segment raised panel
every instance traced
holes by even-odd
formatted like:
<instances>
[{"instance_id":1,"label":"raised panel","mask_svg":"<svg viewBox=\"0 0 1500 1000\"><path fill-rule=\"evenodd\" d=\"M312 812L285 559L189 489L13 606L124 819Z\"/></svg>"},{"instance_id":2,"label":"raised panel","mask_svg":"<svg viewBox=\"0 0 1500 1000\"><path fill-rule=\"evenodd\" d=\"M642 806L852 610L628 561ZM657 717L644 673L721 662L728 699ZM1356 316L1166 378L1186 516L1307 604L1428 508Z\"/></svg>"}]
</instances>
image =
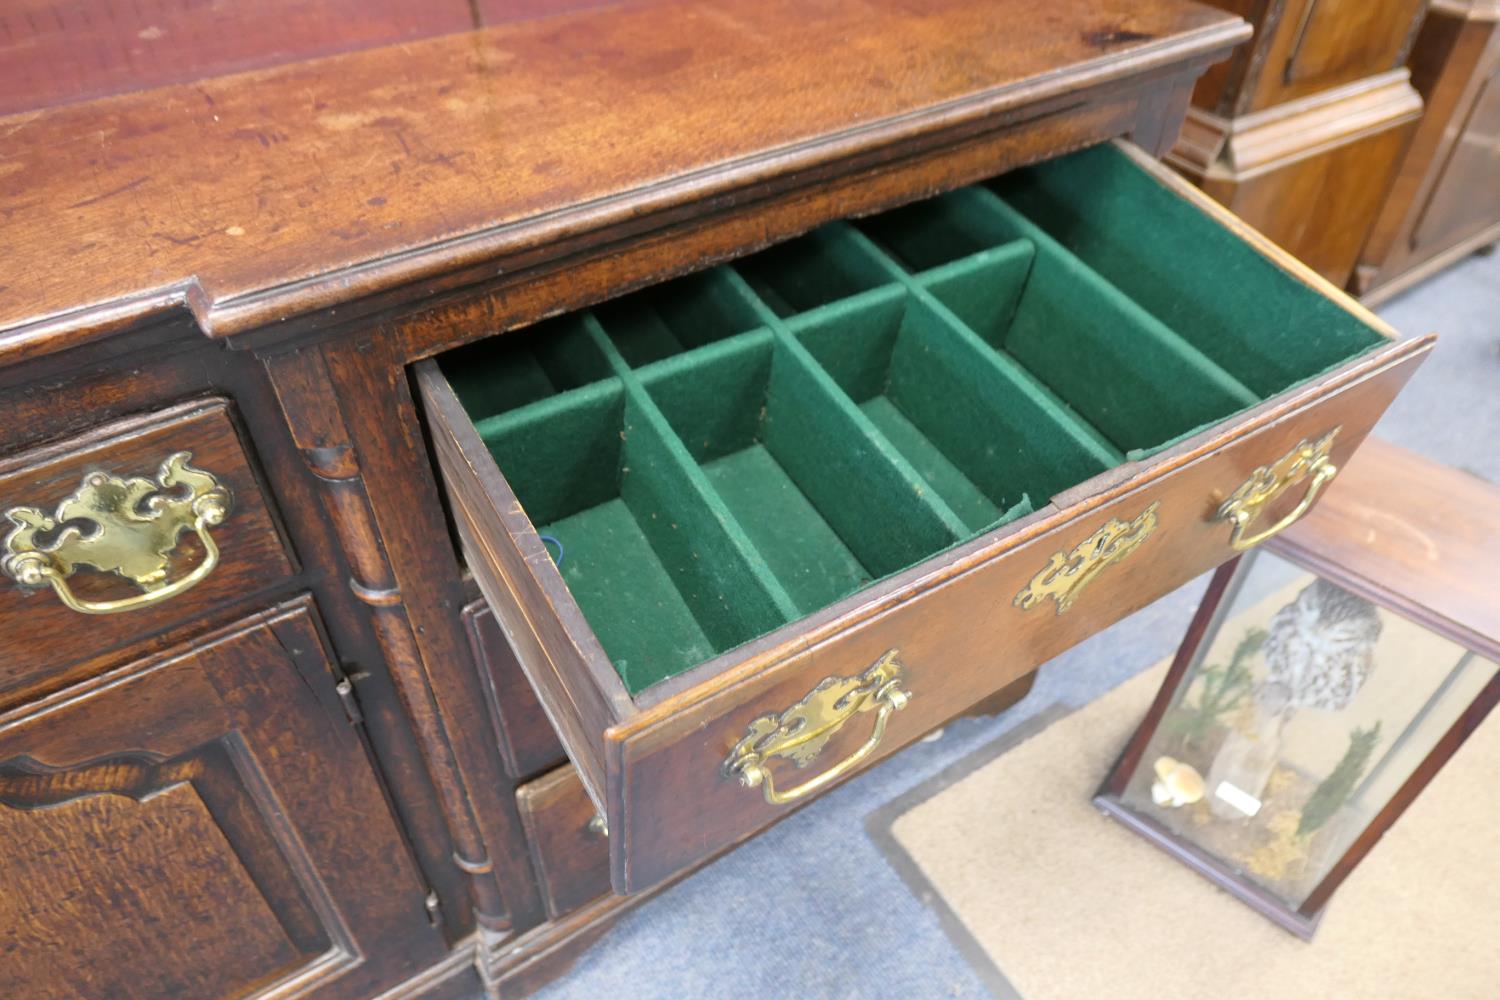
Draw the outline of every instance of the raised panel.
<instances>
[{"instance_id":1,"label":"raised panel","mask_svg":"<svg viewBox=\"0 0 1500 1000\"><path fill-rule=\"evenodd\" d=\"M202 800L188 784L178 784L141 801L115 795L99 795L29 812L0 808L0 841L8 845L0 872L0 925L10 929L4 961L0 963L0 995L45 1000L75 1000L80 997L201 997L234 995L285 972L304 957L288 937ZM190 926L192 948L164 950L162 927Z\"/></svg>"},{"instance_id":2,"label":"raised panel","mask_svg":"<svg viewBox=\"0 0 1500 1000\"><path fill-rule=\"evenodd\" d=\"M1254 92L1241 102L1240 111L1258 110L1324 91L1399 67L1424 8L1423 0L1291 0L1281 5L1278 20L1266 23L1271 35L1255 44L1264 47L1263 63Z\"/></svg>"},{"instance_id":3,"label":"raised panel","mask_svg":"<svg viewBox=\"0 0 1500 1000\"><path fill-rule=\"evenodd\" d=\"M311 605L304 598L0 717L0 842L17 845L0 860L0 996L145 998L274 996L363 997L406 977L442 954L442 941L426 920L425 895L358 736L341 711Z\"/></svg>"}]
</instances>

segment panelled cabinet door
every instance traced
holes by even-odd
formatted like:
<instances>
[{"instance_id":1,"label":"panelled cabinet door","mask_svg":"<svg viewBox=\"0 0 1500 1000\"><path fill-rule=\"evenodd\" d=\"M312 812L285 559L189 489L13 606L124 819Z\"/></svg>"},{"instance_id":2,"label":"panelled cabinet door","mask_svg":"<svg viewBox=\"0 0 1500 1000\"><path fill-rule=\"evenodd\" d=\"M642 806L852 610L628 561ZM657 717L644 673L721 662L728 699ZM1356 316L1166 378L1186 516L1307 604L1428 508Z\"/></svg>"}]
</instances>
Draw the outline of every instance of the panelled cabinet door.
<instances>
[{"instance_id":1,"label":"panelled cabinet door","mask_svg":"<svg viewBox=\"0 0 1500 1000\"><path fill-rule=\"evenodd\" d=\"M424 895L359 738L341 711L309 601L292 602L196 641L0 717L0 997L45 1000L312 995L320 997L364 996L405 977L442 954L442 943L424 915Z\"/></svg>"}]
</instances>

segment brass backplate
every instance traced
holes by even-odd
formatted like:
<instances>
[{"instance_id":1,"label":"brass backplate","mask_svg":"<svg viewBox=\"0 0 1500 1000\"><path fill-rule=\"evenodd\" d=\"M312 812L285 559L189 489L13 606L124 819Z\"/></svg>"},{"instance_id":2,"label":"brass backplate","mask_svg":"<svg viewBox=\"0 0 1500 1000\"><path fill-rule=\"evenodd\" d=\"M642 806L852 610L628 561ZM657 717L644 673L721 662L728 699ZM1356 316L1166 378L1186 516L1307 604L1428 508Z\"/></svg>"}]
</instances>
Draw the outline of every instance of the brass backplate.
<instances>
[{"instance_id":1,"label":"brass backplate","mask_svg":"<svg viewBox=\"0 0 1500 1000\"><path fill-rule=\"evenodd\" d=\"M1014 598L1013 606L1028 611L1050 597L1054 600L1057 614L1061 615L1073 605L1086 587L1105 569L1134 552L1157 529L1159 501L1152 503L1131 521L1111 519L1087 539L1071 549L1053 553L1048 562Z\"/></svg>"}]
</instances>

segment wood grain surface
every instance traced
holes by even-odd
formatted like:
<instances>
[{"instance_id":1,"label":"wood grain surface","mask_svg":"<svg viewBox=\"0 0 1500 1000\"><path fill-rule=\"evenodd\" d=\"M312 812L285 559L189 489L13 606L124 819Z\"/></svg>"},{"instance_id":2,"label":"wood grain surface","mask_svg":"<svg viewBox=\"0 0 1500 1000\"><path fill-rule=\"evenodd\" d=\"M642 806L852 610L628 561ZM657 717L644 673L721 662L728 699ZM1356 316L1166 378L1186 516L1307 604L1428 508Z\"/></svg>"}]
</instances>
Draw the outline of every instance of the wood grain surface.
<instances>
[{"instance_id":1,"label":"wood grain surface","mask_svg":"<svg viewBox=\"0 0 1500 1000\"><path fill-rule=\"evenodd\" d=\"M1500 239L1500 112L1500 4L1489 0L1448 0L1431 5L1414 45L1410 61L1413 84L1423 97L1426 111L1399 163L1397 174L1363 251L1355 288L1370 301L1382 300L1476 247Z\"/></svg>"},{"instance_id":2,"label":"wood grain surface","mask_svg":"<svg viewBox=\"0 0 1500 1000\"><path fill-rule=\"evenodd\" d=\"M524 780L555 768L566 760L565 752L491 610L482 599L464 608L463 617L473 647L477 666L488 679L493 698L497 742L509 773L518 780Z\"/></svg>"},{"instance_id":3,"label":"wood grain surface","mask_svg":"<svg viewBox=\"0 0 1500 1000\"><path fill-rule=\"evenodd\" d=\"M0 331L37 318L174 287L214 330L256 325L350 296L350 286L390 287L453 264L466 253L501 264L505 254L669 205L712 198L756 178L926 136L1062 94L1224 54L1245 32L1238 18L1178 0L1056 0L1042 19L1026 0L1002 0L979 6L952 0L829 0L813 5L786 0L714 0L708 3L653 3L566 14L0 118L0 261Z\"/></svg>"},{"instance_id":4,"label":"wood grain surface","mask_svg":"<svg viewBox=\"0 0 1500 1000\"><path fill-rule=\"evenodd\" d=\"M225 0L212 3L158 0L10 0L0 12L0 114L7 114L367 47L473 28L470 5L464 0L430 0L415 4L392 0Z\"/></svg>"}]
</instances>

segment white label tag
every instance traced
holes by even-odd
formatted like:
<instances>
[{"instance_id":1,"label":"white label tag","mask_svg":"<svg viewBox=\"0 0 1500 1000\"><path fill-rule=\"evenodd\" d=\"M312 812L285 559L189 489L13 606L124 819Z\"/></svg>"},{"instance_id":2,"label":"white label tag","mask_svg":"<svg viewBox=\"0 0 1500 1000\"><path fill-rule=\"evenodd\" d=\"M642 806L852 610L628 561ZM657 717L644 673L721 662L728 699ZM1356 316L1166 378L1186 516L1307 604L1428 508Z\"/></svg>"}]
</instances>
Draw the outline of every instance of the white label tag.
<instances>
[{"instance_id":1,"label":"white label tag","mask_svg":"<svg viewBox=\"0 0 1500 1000\"><path fill-rule=\"evenodd\" d=\"M1250 794L1226 781L1221 781L1214 793L1216 797L1247 816L1252 817L1256 815L1262 806L1262 802Z\"/></svg>"}]
</instances>

